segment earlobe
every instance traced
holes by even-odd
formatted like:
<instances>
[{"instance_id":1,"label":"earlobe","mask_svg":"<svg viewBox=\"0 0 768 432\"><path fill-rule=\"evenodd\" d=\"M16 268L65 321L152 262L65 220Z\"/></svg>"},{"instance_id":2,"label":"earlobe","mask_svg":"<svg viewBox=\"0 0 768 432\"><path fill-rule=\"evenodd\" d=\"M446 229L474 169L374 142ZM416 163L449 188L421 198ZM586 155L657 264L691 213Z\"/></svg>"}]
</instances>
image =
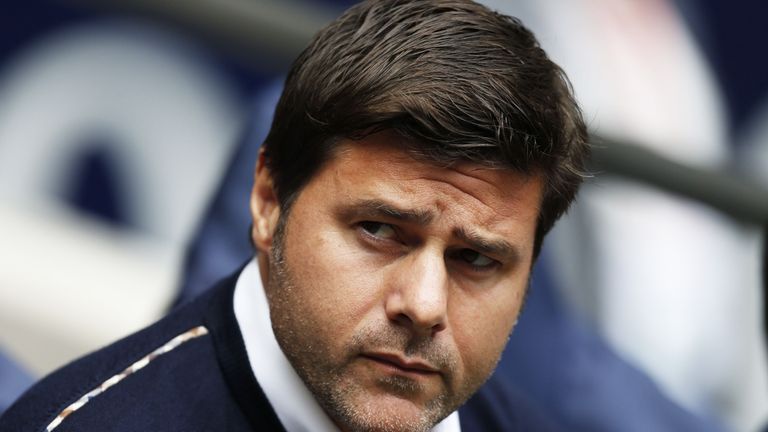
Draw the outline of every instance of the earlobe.
<instances>
[{"instance_id":1,"label":"earlobe","mask_svg":"<svg viewBox=\"0 0 768 432\"><path fill-rule=\"evenodd\" d=\"M253 242L257 249L263 253L268 253L271 247L273 237L279 218L280 210L272 179L271 173L266 165L264 152L262 148L259 154L250 201L250 208L253 222L251 234Z\"/></svg>"}]
</instances>

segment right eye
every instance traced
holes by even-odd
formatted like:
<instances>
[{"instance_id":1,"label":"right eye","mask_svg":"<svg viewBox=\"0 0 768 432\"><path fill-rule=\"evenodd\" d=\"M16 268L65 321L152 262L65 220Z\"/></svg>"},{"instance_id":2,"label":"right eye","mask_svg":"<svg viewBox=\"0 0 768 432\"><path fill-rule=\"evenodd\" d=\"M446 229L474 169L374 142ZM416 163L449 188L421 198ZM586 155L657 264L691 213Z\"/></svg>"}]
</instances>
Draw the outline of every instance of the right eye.
<instances>
[{"instance_id":1,"label":"right eye","mask_svg":"<svg viewBox=\"0 0 768 432\"><path fill-rule=\"evenodd\" d=\"M378 239L383 240L393 240L396 236L396 232L393 226L389 224L379 222L369 221L363 221L358 224L361 229L367 234Z\"/></svg>"}]
</instances>

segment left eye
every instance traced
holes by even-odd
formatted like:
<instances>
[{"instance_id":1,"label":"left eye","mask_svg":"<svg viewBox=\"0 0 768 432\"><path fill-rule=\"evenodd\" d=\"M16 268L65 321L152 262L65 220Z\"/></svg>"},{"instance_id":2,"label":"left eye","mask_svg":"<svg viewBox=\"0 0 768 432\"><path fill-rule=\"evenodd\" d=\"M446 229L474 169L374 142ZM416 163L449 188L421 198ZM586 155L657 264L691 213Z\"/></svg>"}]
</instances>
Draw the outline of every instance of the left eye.
<instances>
[{"instance_id":1,"label":"left eye","mask_svg":"<svg viewBox=\"0 0 768 432\"><path fill-rule=\"evenodd\" d=\"M383 239L390 239L395 237L396 235L395 229L391 225L384 223L369 221L364 221L359 224L362 229L369 234L375 237Z\"/></svg>"},{"instance_id":2,"label":"left eye","mask_svg":"<svg viewBox=\"0 0 768 432\"><path fill-rule=\"evenodd\" d=\"M497 262L497 261L471 249L463 249L457 252L457 257L473 267L481 269L487 269L494 266Z\"/></svg>"}]
</instances>

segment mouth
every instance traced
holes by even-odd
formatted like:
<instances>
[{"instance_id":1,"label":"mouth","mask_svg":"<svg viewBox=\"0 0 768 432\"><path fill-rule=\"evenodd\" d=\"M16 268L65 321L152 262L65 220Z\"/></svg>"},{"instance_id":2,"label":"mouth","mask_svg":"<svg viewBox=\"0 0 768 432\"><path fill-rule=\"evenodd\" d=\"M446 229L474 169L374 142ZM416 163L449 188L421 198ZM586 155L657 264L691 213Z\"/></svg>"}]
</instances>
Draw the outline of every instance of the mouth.
<instances>
[{"instance_id":1,"label":"mouth","mask_svg":"<svg viewBox=\"0 0 768 432\"><path fill-rule=\"evenodd\" d=\"M385 353L364 353L362 357L375 363L381 367L392 372L403 375L423 377L439 375L441 371L428 362L418 359L410 359L393 354Z\"/></svg>"}]
</instances>

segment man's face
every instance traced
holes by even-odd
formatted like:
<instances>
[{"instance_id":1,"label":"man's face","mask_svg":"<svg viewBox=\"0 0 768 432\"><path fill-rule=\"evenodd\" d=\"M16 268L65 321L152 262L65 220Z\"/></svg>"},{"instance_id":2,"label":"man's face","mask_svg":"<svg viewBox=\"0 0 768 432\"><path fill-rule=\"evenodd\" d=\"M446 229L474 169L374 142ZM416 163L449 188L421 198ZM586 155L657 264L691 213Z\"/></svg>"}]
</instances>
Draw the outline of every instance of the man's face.
<instances>
[{"instance_id":1,"label":"man's face","mask_svg":"<svg viewBox=\"0 0 768 432\"><path fill-rule=\"evenodd\" d=\"M292 206L283 230L262 253L261 261L274 331L282 350L333 421L344 430L427 430L467 400L492 373L519 313L529 275L536 224L542 188L538 178L466 163L447 168L415 160L397 145L398 136L382 132L361 141L345 142L339 152L305 186ZM263 227L267 205L257 191L260 179L267 179L263 171L258 175L254 196L255 226ZM257 227L255 236L257 245L269 244L260 241Z\"/></svg>"}]
</instances>

